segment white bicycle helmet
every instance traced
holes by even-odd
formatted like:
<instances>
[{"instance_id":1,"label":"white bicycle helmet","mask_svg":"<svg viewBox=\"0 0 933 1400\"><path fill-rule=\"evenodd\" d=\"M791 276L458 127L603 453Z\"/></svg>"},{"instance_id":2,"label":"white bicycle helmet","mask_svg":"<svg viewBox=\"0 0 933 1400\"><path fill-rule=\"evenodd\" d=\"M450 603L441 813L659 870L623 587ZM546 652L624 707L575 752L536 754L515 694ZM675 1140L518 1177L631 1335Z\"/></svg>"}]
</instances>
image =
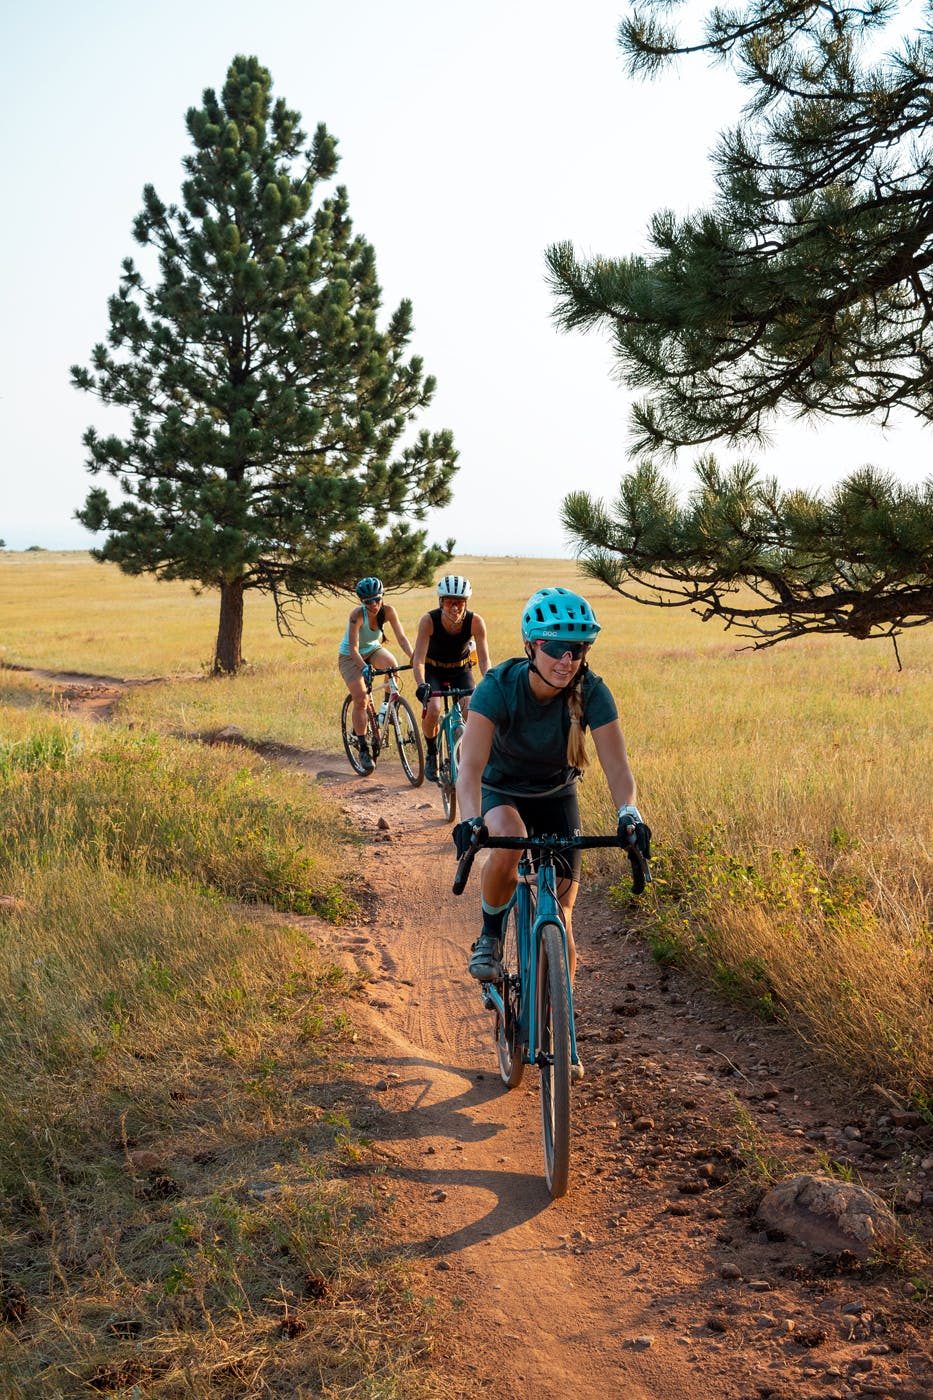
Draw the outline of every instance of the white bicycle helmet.
<instances>
[{"instance_id":1,"label":"white bicycle helmet","mask_svg":"<svg viewBox=\"0 0 933 1400\"><path fill-rule=\"evenodd\" d=\"M457 575L446 575L437 583L437 590L439 598L455 598L468 599L472 592L471 584L467 578Z\"/></svg>"}]
</instances>

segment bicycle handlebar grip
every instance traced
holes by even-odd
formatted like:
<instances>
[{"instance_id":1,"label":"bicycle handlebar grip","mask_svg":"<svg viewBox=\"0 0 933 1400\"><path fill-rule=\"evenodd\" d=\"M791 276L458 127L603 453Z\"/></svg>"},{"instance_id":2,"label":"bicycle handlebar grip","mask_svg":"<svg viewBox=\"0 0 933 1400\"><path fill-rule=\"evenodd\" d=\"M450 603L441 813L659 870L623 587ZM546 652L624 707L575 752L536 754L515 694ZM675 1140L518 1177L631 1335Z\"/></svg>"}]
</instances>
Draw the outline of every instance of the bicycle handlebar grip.
<instances>
[{"instance_id":1,"label":"bicycle handlebar grip","mask_svg":"<svg viewBox=\"0 0 933 1400\"><path fill-rule=\"evenodd\" d=\"M651 880L650 870L646 859L636 843L634 827L626 827L625 844L626 850L632 869L632 890L634 895L640 895Z\"/></svg>"},{"instance_id":2,"label":"bicycle handlebar grip","mask_svg":"<svg viewBox=\"0 0 933 1400\"><path fill-rule=\"evenodd\" d=\"M650 874L647 870L646 864L641 854L633 849L629 853L629 857L632 868L632 891L635 896L639 895L645 890L646 878L650 880Z\"/></svg>"},{"instance_id":3,"label":"bicycle handlebar grip","mask_svg":"<svg viewBox=\"0 0 933 1400\"><path fill-rule=\"evenodd\" d=\"M452 889L453 893L459 896L465 888L478 847L471 846L459 861Z\"/></svg>"}]
</instances>

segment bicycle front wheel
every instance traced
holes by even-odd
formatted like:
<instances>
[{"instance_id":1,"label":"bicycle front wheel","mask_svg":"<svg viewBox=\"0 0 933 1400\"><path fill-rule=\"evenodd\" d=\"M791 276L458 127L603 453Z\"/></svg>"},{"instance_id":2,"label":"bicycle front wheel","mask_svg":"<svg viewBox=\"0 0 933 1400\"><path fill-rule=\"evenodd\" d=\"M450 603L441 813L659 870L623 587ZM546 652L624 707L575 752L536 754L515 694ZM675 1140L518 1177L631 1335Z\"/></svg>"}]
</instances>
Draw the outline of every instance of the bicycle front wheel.
<instances>
[{"instance_id":1,"label":"bicycle front wheel","mask_svg":"<svg viewBox=\"0 0 933 1400\"><path fill-rule=\"evenodd\" d=\"M348 694L344 700L341 712L341 730L344 748L351 765L356 773L364 777L369 770L361 762L360 738L353 729L352 720L352 697ZM374 762L378 755L379 749L378 733L371 712L367 724L367 733Z\"/></svg>"},{"instance_id":2,"label":"bicycle front wheel","mask_svg":"<svg viewBox=\"0 0 933 1400\"><path fill-rule=\"evenodd\" d=\"M403 769L412 786L420 786L424 778L424 749L420 730L410 705L403 697L398 696L393 708L392 723Z\"/></svg>"},{"instance_id":3,"label":"bicycle front wheel","mask_svg":"<svg viewBox=\"0 0 933 1400\"><path fill-rule=\"evenodd\" d=\"M517 906L514 902L508 912L503 928L503 946L501 959L504 975L500 988L505 1014L496 1013L496 1047L500 1073L503 1083L510 1089L518 1087L522 1080L524 1068L523 1045L519 1026L521 990L517 935Z\"/></svg>"},{"instance_id":4,"label":"bicycle front wheel","mask_svg":"<svg viewBox=\"0 0 933 1400\"><path fill-rule=\"evenodd\" d=\"M544 924L540 930L536 999L542 1124L546 1181L552 1199L566 1193L569 1178L571 1119L571 1067L569 981L561 929L555 924Z\"/></svg>"},{"instance_id":5,"label":"bicycle front wheel","mask_svg":"<svg viewBox=\"0 0 933 1400\"><path fill-rule=\"evenodd\" d=\"M450 735L446 724L442 724L438 734L438 780L441 791L444 814L448 822L455 821L457 802L455 780L455 768L450 743Z\"/></svg>"}]
</instances>

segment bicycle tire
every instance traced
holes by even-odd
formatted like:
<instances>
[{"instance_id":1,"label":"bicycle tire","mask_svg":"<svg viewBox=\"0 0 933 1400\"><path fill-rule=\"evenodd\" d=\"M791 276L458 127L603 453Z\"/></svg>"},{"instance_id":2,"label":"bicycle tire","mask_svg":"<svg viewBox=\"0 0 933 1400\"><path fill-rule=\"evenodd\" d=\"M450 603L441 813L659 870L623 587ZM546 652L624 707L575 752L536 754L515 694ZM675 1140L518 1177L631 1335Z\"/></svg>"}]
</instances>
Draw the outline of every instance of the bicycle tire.
<instances>
[{"instance_id":1,"label":"bicycle tire","mask_svg":"<svg viewBox=\"0 0 933 1400\"><path fill-rule=\"evenodd\" d=\"M341 730L344 747L348 760L356 773L361 776L366 776L367 770L360 761L359 739L352 727L352 697L348 694L344 700L341 712ZM378 757L380 745L376 725L371 712L368 718L367 735L374 764Z\"/></svg>"},{"instance_id":2,"label":"bicycle tire","mask_svg":"<svg viewBox=\"0 0 933 1400\"><path fill-rule=\"evenodd\" d=\"M398 748L399 756L405 774L412 786L420 786L424 779L424 749L420 729L410 705L403 697L397 695L392 715L392 724Z\"/></svg>"},{"instance_id":3,"label":"bicycle tire","mask_svg":"<svg viewBox=\"0 0 933 1400\"><path fill-rule=\"evenodd\" d=\"M568 972L564 952L562 930L554 923L542 925L539 937L538 966L536 997L542 1126L546 1182L551 1196L556 1199L566 1193L569 1180L571 1123L571 1064Z\"/></svg>"},{"instance_id":4,"label":"bicycle tire","mask_svg":"<svg viewBox=\"0 0 933 1400\"><path fill-rule=\"evenodd\" d=\"M447 822L455 821L457 802L454 769L454 765L451 752L449 731L446 724L442 723L438 735L438 780L441 791L444 814Z\"/></svg>"},{"instance_id":5,"label":"bicycle tire","mask_svg":"<svg viewBox=\"0 0 933 1400\"><path fill-rule=\"evenodd\" d=\"M503 927L502 965L505 973L500 989L506 1015L496 1014L496 1048L501 1079L508 1089L517 1088L521 1083L524 1071L524 1048L520 1036L520 1005L521 991L519 979L520 969L517 936L517 904L512 904Z\"/></svg>"}]
</instances>

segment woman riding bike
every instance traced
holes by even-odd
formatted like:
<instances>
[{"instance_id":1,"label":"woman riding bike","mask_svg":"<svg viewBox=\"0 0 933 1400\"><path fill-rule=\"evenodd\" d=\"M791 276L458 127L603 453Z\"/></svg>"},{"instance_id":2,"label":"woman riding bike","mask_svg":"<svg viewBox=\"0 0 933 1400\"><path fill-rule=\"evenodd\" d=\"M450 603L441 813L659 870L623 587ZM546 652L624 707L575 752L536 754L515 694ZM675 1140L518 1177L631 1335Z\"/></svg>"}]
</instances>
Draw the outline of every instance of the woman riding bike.
<instances>
[{"instance_id":1,"label":"woman riding bike","mask_svg":"<svg viewBox=\"0 0 933 1400\"><path fill-rule=\"evenodd\" d=\"M473 690L474 680L471 659L474 643L481 676L491 668L484 619L467 607L472 591L470 580L458 575L444 575L437 584L438 606L420 619L412 662L417 697L424 707L422 728L426 743L426 776L429 781L437 780L437 740L442 704L436 692L443 689ZM465 716L469 707L469 697L462 697L461 708Z\"/></svg>"},{"instance_id":2,"label":"woman riding bike","mask_svg":"<svg viewBox=\"0 0 933 1400\"><path fill-rule=\"evenodd\" d=\"M360 580L354 589L361 603L351 611L347 627L339 648L338 664L341 675L353 699L352 728L359 739L360 765L366 773L371 773L375 765L367 741L367 689L362 675L366 666L381 669L396 666L396 659L384 645L386 623L391 626L401 648L410 661L412 649L394 607L384 602L384 588L380 578L370 576Z\"/></svg>"},{"instance_id":3,"label":"woman riding bike","mask_svg":"<svg viewBox=\"0 0 933 1400\"><path fill-rule=\"evenodd\" d=\"M589 729L615 805L619 811L619 835L634 824L636 845L646 859L650 857L650 832L634 804L636 791L614 699L606 684L588 669L587 654L601 629L587 600L563 587L546 587L533 594L522 613L521 628L525 654L492 668L474 690L461 753L457 793L463 819L452 831L459 857L468 849L477 827L494 836L580 834L577 783L588 763L584 731ZM519 851L491 850L481 876L483 928L471 951L469 974L481 981L495 981L500 974L502 923L516 886ZM571 850L559 858L557 895L567 929L570 978L576 967L571 915L579 888L580 851Z\"/></svg>"}]
</instances>

